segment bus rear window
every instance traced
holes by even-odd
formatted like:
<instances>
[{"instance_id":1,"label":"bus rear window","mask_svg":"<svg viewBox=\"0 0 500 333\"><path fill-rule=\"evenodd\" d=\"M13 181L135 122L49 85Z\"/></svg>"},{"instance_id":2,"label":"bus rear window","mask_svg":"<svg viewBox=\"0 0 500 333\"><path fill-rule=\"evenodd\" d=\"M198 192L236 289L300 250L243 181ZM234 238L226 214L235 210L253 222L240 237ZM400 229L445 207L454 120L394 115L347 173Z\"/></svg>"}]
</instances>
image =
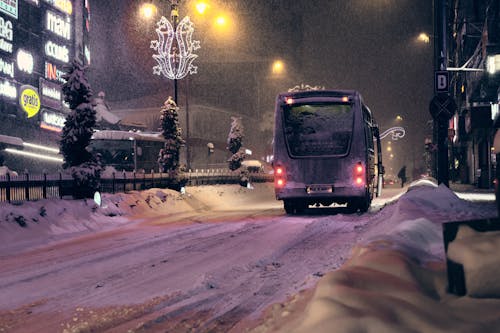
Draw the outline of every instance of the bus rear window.
<instances>
[{"instance_id":1,"label":"bus rear window","mask_svg":"<svg viewBox=\"0 0 500 333\"><path fill-rule=\"evenodd\" d=\"M284 127L285 137L291 156L298 156L346 155L347 153L353 130L353 113L351 104L326 103L318 104L314 103L288 106L284 106Z\"/></svg>"}]
</instances>

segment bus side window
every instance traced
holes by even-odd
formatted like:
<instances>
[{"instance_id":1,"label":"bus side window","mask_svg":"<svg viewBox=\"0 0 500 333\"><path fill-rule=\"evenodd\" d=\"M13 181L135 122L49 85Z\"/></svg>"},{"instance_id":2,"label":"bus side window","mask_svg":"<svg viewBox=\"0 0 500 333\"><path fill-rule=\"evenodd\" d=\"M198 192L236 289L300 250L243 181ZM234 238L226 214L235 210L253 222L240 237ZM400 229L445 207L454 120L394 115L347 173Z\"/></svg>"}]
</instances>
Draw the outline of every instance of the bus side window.
<instances>
[{"instance_id":1,"label":"bus side window","mask_svg":"<svg viewBox=\"0 0 500 333\"><path fill-rule=\"evenodd\" d=\"M374 151L374 144L373 140L374 136L373 137L372 123L373 119L372 121L371 113L367 108L364 104L362 107L364 124L365 130L365 138L367 146L369 150Z\"/></svg>"}]
</instances>

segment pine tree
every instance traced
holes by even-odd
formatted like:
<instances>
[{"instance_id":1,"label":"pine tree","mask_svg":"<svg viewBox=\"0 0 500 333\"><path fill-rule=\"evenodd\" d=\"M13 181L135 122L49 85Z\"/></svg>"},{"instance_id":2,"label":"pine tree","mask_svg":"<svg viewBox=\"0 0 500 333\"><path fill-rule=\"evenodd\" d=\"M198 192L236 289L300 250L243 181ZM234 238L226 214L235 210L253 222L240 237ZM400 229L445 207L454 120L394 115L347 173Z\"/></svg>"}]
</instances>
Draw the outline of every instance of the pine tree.
<instances>
[{"instance_id":1,"label":"pine tree","mask_svg":"<svg viewBox=\"0 0 500 333\"><path fill-rule=\"evenodd\" d=\"M98 157L93 155L89 149L88 149L96 122L96 114L91 104L91 98L92 94L90 86L85 75L85 68L76 58L70 66L65 67L66 73L62 76L66 81L62 87L64 99L70 106L71 112L67 117L62 132L60 144L61 151L64 159L63 168L69 169L75 182L74 197L90 197L99 188L100 182L100 175L102 168Z\"/></svg>"},{"instance_id":2,"label":"pine tree","mask_svg":"<svg viewBox=\"0 0 500 333\"><path fill-rule=\"evenodd\" d=\"M244 129L240 117L231 117L232 121L230 130L227 141L227 148L233 155L228 159L229 169L233 171L241 167L241 163L246 156L244 152L241 149L244 135L243 131Z\"/></svg>"},{"instance_id":3,"label":"pine tree","mask_svg":"<svg viewBox=\"0 0 500 333\"><path fill-rule=\"evenodd\" d=\"M163 148L160 150L158 160L159 165L162 172L167 172L172 177L176 176L179 168L179 160L180 148L185 142L181 136L181 128L179 127L178 114L178 108L174 100L170 96L164 103L160 111L161 129L163 137L166 141Z\"/></svg>"}]
</instances>

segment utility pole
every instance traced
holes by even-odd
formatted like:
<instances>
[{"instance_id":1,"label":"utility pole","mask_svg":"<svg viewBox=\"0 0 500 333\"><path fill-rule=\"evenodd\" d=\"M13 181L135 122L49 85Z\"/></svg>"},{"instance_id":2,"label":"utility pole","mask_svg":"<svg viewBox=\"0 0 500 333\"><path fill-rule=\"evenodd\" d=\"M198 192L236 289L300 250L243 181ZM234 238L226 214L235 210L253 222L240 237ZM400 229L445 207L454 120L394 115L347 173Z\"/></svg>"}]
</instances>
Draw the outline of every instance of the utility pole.
<instances>
[{"instance_id":1,"label":"utility pole","mask_svg":"<svg viewBox=\"0 0 500 333\"><path fill-rule=\"evenodd\" d=\"M433 139L437 148L436 168L435 173L437 177L438 184L442 183L449 187L449 171L448 148L448 129L449 121L456 111L456 104L449 92L450 86L450 78L447 69L447 63L448 59L447 50L447 23L446 0L434 0L434 67L435 71L434 80L434 96L430 104L429 109L434 121L433 128Z\"/></svg>"}]
</instances>

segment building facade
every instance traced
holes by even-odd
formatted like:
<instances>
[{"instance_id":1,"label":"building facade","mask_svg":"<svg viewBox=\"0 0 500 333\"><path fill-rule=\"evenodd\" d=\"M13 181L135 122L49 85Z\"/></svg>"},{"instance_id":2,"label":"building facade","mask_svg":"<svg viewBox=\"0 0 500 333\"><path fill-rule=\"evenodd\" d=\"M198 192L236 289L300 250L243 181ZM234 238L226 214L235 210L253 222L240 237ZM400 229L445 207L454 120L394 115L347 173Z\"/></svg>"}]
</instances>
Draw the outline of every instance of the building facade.
<instances>
[{"instance_id":1,"label":"building facade","mask_svg":"<svg viewBox=\"0 0 500 333\"><path fill-rule=\"evenodd\" d=\"M90 51L88 45L90 22L90 9L88 0L0 0L0 155L3 163L13 170L34 172L53 171L61 168L61 156L57 154L59 140L66 116L69 111L63 100L61 86L64 81L62 77L64 66L70 64L76 56L86 64L90 64Z\"/></svg>"},{"instance_id":2,"label":"building facade","mask_svg":"<svg viewBox=\"0 0 500 333\"><path fill-rule=\"evenodd\" d=\"M449 67L454 69L450 73L452 88L452 93L457 105L457 112L450 122L449 139L451 156L450 160L451 180L472 184L482 188L489 188L493 186L494 171L497 165L496 154L492 146L496 120L498 116L500 92L500 2L496 0L454 0L449 3L449 17L448 21L450 46L449 51Z\"/></svg>"}]
</instances>

